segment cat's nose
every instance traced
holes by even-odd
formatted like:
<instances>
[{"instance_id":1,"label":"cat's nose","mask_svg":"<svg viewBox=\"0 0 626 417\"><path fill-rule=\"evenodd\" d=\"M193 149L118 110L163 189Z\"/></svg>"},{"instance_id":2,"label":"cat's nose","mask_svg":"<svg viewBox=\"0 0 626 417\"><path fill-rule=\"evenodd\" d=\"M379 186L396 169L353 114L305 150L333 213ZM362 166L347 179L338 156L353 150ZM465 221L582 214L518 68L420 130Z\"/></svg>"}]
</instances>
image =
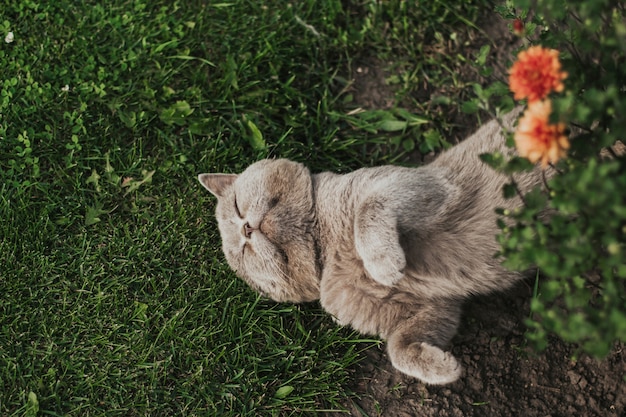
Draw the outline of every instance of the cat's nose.
<instances>
[{"instance_id":1,"label":"cat's nose","mask_svg":"<svg viewBox=\"0 0 626 417\"><path fill-rule=\"evenodd\" d=\"M253 231L256 230L255 228L251 227L249 223L245 223L243 227L243 232L246 238L250 238L252 234Z\"/></svg>"}]
</instances>

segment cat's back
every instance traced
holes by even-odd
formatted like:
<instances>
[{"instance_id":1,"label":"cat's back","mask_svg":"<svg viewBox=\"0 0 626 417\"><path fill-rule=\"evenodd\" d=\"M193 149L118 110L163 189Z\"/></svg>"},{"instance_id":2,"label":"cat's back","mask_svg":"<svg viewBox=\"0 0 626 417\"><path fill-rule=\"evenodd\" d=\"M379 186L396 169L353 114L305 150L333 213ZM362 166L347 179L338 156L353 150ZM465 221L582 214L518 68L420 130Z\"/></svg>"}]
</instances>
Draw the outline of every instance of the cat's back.
<instances>
[{"instance_id":1,"label":"cat's back","mask_svg":"<svg viewBox=\"0 0 626 417\"><path fill-rule=\"evenodd\" d=\"M451 183L458 187L461 192L459 198L479 202L482 210L492 212L496 208L507 208L512 209L522 203L519 198L504 198L502 190L505 185L511 183L512 177L498 171L491 167L480 158L482 154L499 153L509 158L515 155L515 150L507 146L506 141L507 132L511 132L514 128L514 124L523 108L517 108L507 114L500 120L494 119L482 126L465 140L442 153L430 165ZM551 168L544 172L538 167L531 171L517 173L513 178L519 190L523 193L543 182L543 175L551 176L554 172Z\"/></svg>"}]
</instances>

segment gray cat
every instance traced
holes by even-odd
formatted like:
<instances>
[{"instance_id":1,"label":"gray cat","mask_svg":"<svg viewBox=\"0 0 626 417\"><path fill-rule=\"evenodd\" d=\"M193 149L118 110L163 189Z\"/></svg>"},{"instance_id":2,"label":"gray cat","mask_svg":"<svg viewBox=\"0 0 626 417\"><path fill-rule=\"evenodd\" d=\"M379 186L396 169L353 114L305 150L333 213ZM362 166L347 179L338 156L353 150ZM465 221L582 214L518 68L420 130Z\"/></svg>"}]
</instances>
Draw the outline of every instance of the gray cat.
<instances>
[{"instance_id":1,"label":"gray cat","mask_svg":"<svg viewBox=\"0 0 626 417\"><path fill-rule=\"evenodd\" d=\"M501 188L511 179L493 170L479 159L479 154L497 151L509 153L498 121L490 121L467 139L442 154L430 164L417 168L386 166L361 169L342 176L326 172L312 175L302 164L283 159L262 160L251 165L241 174L201 174L198 178L202 185L218 198L216 214L226 259L231 267L256 291L279 302L304 302L320 300L322 306L340 325L348 325L363 333L377 335L387 340L389 357L398 370L430 384L449 384L460 377L463 369L449 352L444 351L457 329L462 301L469 296L505 289L521 278L521 274L506 270L495 256L499 248L495 238L498 233L496 208L513 209L521 204L520 198L504 199ZM524 191L542 182L542 171L538 170L515 177L519 188ZM520 109L504 116L503 124L510 129Z\"/></svg>"}]
</instances>

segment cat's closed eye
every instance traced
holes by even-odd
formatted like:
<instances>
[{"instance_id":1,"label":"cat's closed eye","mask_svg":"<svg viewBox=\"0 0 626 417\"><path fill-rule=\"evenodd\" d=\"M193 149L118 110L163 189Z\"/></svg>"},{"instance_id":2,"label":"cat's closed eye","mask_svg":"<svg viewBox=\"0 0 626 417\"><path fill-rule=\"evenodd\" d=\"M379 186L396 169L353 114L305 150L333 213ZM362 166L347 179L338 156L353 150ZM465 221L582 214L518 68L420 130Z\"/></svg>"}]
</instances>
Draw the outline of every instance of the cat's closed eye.
<instances>
[{"instance_id":1,"label":"cat's closed eye","mask_svg":"<svg viewBox=\"0 0 626 417\"><path fill-rule=\"evenodd\" d=\"M235 211L237 215L240 219L243 219L243 217L240 210L238 205L236 196L235 195L234 201L234 205Z\"/></svg>"},{"instance_id":2,"label":"cat's closed eye","mask_svg":"<svg viewBox=\"0 0 626 417\"><path fill-rule=\"evenodd\" d=\"M275 196L270 200L269 205L269 209L271 209L275 207L279 202L281 197Z\"/></svg>"}]
</instances>

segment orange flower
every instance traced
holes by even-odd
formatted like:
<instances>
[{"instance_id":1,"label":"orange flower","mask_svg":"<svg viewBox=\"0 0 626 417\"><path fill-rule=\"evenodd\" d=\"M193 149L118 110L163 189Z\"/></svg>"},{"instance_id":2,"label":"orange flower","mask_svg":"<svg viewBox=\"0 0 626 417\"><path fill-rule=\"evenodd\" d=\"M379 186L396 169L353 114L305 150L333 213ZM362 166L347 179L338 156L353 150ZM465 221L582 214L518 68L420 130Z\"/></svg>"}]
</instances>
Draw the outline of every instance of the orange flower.
<instances>
[{"instance_id":1,"label":"orange flower","mask_svg":"<svg viewBox=\"0 0 626 417\"><path fill-rule=\"evenodd\" d=\"M561 70L561 65L558 56L558 50L548 49L538 46L533 46L526 50L519 53L516 61L509 71L509 86L516 100L527 98L529 103L538 100L542 100L552 91L560 92L564 88L562 80L566 78L568 74Z\"/></svg>"},{"instance_id":2,"label":"orange flower","mask_svg":"<svg viewBox=\"0 0 626 417\"><path fill-rule=\"evenodd\" d=\"M544 101L535 101L530 103L526 111L519 121L514 137L515 142L519 155L528 159L534 163L540 161L543 169L550 163L556 163L560 158L565 157L567 150L570 146L569 141L564 133L565 127L564 123L549 124L550 115L552 111L549 99Z\"/></svg>"}]
</instances>

